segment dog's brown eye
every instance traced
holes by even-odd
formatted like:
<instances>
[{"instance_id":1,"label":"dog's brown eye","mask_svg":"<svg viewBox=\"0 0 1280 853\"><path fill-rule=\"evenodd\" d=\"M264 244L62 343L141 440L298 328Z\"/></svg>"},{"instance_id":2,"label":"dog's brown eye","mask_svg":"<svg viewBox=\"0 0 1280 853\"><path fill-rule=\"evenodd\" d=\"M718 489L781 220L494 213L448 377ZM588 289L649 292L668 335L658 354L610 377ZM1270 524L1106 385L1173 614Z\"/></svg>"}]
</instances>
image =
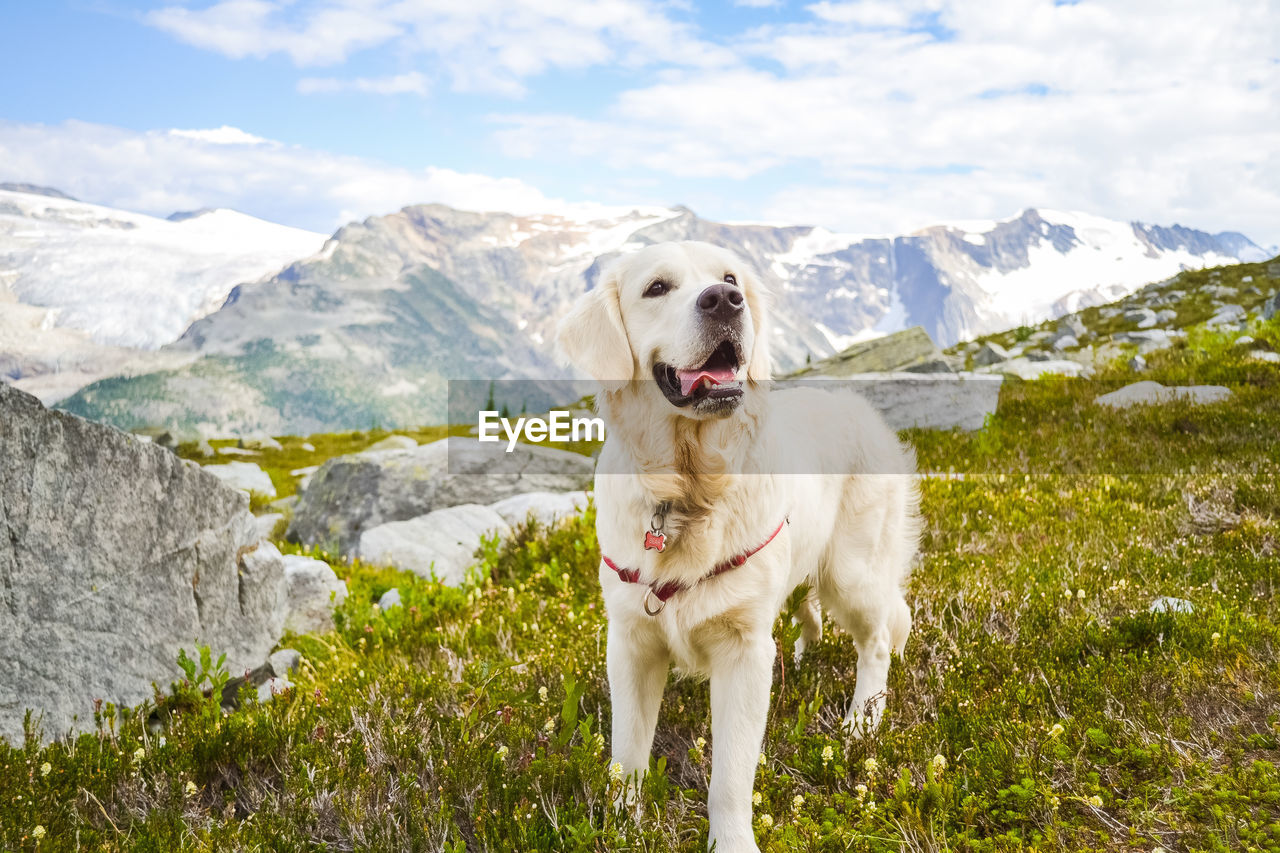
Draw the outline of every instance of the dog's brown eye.
<instances>
[{"instance_id":1,"label":"dog's brown eye","mask_svg":"<svg viewBox=\"0 0 1280 853\"><path fill-rule=\"evenodd\" d=\"M725 283L735 286L737 286L737 281L736 276L731 273L726 273L723 279Z\"/></svg>"},{"instance_id":2,"label":"dog's brown eye","mask_svg":"<svg viewBox=\"0 0 1280 853\"><path fill-rule=\"evenodd\" d=\"M665 295L670 290L670 286L665 280L657 279L650 283L644 292L642 297L649 298Z\"/></svg>"}]
</instances>

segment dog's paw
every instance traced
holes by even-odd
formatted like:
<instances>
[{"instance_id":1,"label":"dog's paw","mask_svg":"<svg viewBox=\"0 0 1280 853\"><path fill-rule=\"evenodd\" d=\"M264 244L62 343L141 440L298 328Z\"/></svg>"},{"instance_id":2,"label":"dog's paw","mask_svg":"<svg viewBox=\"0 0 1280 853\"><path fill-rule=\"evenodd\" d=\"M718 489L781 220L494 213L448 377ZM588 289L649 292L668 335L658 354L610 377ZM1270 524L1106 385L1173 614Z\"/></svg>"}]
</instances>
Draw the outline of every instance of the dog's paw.
<instances>
[{"instance_id":1,"label":"dog's paw","mask_svg":"<svg viewBox=\"0 0 1280 853\"><path fill-rule=\"evenodd\" d=\"M714 834L708 838L708 851L715 853L760 853L760 849L756 843L753 833L748 829L744 831Z\"/></svg>"}]
</instances>

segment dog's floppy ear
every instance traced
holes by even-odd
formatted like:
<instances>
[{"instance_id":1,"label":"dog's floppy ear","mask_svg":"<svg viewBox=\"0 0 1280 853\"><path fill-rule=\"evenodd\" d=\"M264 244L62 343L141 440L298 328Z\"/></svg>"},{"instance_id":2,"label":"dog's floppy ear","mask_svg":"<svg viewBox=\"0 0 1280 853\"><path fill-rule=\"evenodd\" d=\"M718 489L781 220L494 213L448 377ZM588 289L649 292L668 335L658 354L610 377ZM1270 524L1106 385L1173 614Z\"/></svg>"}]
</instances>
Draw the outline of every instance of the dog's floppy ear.
<instances>
[{"instance_id":1,"label":"dog's floppy ear","mask_svg":"<svg viewBox=\"0 0 1280 853\"><path fill-rule=\"evenodd\" d=\"M745 296L752 320L754 339L753 350L747 366L747 379L754 382L763 382L771 379L770 330L768 316L772 301L772 295L763 285L754 271L746 270L743 279Z\"/></svg>"},{"instance_id":2,"label":"dog's floppy ear","mask_svg":"<svg viewBox=\"0 0 1280 853\"><path fill-rule=\"evenodd\" d=\"M632 380L634 372L634 361L630 344L622 320L619 299L617 271L611 269L602 276L596 287L579 298L569 313L557 324L556 343L562 361L587 373L600 382L623 382Z\"/></svg>"}]
</instances>

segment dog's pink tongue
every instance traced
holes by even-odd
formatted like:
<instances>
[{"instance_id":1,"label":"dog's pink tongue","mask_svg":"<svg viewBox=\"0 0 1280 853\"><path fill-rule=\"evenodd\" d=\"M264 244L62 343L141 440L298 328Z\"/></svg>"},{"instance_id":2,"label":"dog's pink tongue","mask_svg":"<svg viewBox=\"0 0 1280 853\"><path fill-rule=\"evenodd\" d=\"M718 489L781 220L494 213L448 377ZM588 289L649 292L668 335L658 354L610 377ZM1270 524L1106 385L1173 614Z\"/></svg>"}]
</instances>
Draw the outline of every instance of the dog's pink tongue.
<instances>
[{"instance_id":1,"label":"dog's pink tongue","mask_svg":"<svg viewBox=\"0 0 1280 853\"><path fill-rule=\"evenodd\" d=\"M703 379L710 380L710 384L715 385L725 384L734 381L734 372L728 368L705 369L701 368L692 370L676 370L681 386L681 396L688 396L693 390L699 386Z\"/></svg>"}]
</instances>

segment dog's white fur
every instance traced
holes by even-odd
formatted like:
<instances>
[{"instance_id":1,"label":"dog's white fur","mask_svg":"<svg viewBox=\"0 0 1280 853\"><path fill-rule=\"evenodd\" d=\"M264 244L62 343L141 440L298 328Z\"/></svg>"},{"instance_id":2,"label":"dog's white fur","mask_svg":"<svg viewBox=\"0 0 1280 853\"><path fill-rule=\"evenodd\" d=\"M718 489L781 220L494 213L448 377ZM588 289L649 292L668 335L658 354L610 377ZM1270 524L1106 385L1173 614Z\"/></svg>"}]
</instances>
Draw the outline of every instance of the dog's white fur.
<instances>
[{"instance_id":1,"label":"dog's white fur","mask_svg":"<svg viewBox=\"0 0 1280 853\"><path fill-rule=\"evenodd\" d=\"M692 587L672 597L657 616L645 613L646 586L622 582L602 561L599 575L608 616L607 668L612 696L612 750L628 775L646 773L662 694L672 663L686 673L710 676L713 768L709 789L710 843L720 853L757 850L751 826L753 781L766 723L775 650L771 627L790 593L801 583L812 588L797 616L803 630L794 655L821 637L821 605L851 635L858 651L856 685L845 719L857 732L877 724L883 709L891 651L902 652L912 621L902 590L919 536L913 457L868 403L856 396L803 388L769 392L768 297L747 265L732 253L704 242L653 245L617 261L561 322L557 337L563 356L602 384L596 404L609 429L594 481L600 550L620 566L637 568L647 584L679 580ZM741 337L745 391L742 404L729 416L703 417L668 402L651 378L654 362L693 367L707 356L696 300L705 287L724 281L730 272L745 296ZM784 517L790 518L774 541L732 572L698 583L716 564L760 544ZM667 500L673 505L665 526L670 542L662 553L642 547L655 507ZM674 286L665 296L644 298L645 287L659 277Z\"/></svg>"}]
</instances>

